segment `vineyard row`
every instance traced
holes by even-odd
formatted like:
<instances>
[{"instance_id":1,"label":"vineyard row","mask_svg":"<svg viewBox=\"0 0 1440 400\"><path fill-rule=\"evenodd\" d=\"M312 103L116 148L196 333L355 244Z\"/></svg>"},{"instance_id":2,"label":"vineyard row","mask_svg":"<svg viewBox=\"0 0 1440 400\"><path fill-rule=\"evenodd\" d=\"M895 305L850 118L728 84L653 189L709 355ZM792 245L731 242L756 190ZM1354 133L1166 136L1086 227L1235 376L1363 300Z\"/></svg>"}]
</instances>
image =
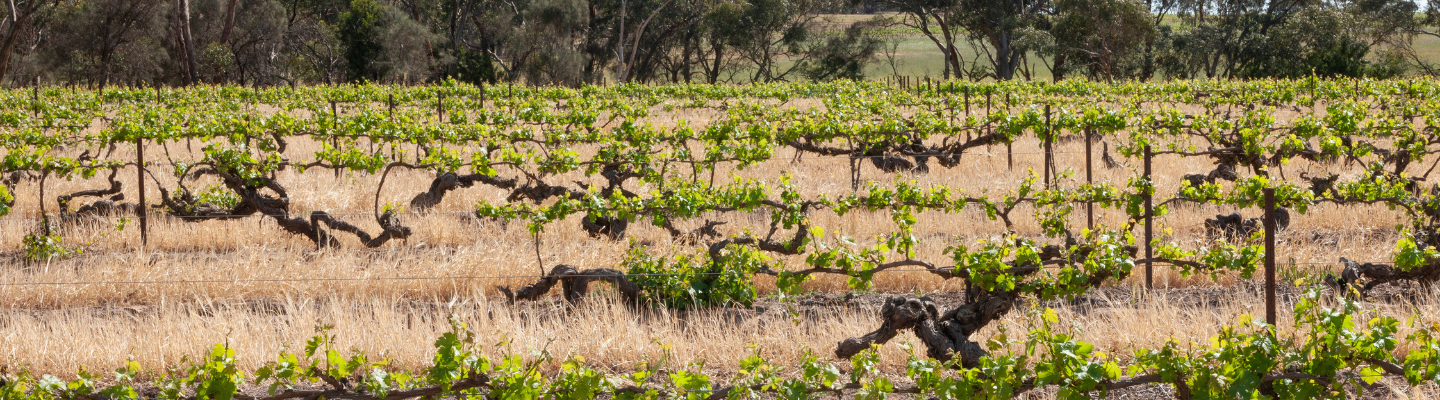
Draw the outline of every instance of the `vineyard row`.
<instances>
[{"instance_id":1,"label":"vineyard row","mask_svg":"<svg viewBox=\"0 0 1440 400\"><path fill-rule=\"evenodd\" d=\"M907 328L920 336L932 358L977 368L988 353L970 335L1008 313L1024 298L1063 299L1127 277L1138 264L1166 263L1185 275L1237 273L1248 278L1268 254L1256 237L1259 223L1234 214L1206 222L1216 239L1194 248L1154 235L1153 220L1177 204L1196 203L1248 208L1272 199L1278 223L1317 204L1382 204L1402 210L1411 221L1390 264L1350 263L1331 283L1343 291L1399 281L1435 282L1440 275L1440 202L1426 172L1413 176L1440 142L1429 121L1440 121L1436 81L1303 81L1197 82L1134 85L1001 83L997 84L942 83L911 91L864 83L772 85L505 89L451 85L423 88L367 86L290 89L201 88L184 90L12 91L0 94L0 103L18 104L0 116L4 154L0 215L8 212L19 181L36 181L43 202L46 180L105 177L109 186L55 196L59 209L25 238L26 256L37 261L70 255L52 226L92 215L135 215L143 226L153 212L195 223L259 214L322 248L341 246L340 235L353 236L368 248L413 235L402 213L433 209L451 192L480 185L505 191L504 201L477 201L473 215L483 220L524 221L536 241L547 227L575 216L594 237L620 239L630 223L646 221L696 249L690 254L662 258L634 246L617 269L556 266L530 286L500 289L513 301L538 299L560 284L567 299L579 302L594 281L612 284L631 303L687 308L753 302L755 275L774 276L780 293L793 294L817 274L843 275L853 289L869 289L874 274L905 269L966 281L965 303L946 310L919 300L902 301L882 313L882 328L839 351L850 356ZM1011 153L1021 138L1034 138L1046 155L1042 170L1008 188L973 194L946 184L917 185L904 174L941 173L978 149L1004 145ZM379 175L371 210L378 233L324 211L295 213L283 172L319 170ZM917 260L915 227L921 212L956 213L973 209L1003 223L1009 233L996 240L948 245L946 260ZM746 168L772 160L786 147L802 155L849 158L850 193L803 193L784 175L777 182L746 175ZM852 212L887 213L895 227L866 246L814 223L817 212L842 216ZM1178 193L1158 201L1151 161L1157 157L1200 157L1213 161L1214 170L1186 176ZM430 171L434 181L407 204L380 204L385 184L396 169ZM1085 181L1054 167L1054 144L1069 137L1085 142ZM1092 144L1098 140L1105 167L1121 168L1108 149L1138 168L1123 184L1093 182ZM1293 159L1338 169L1361 164L1362 174L1287 178L1283 167ZM199 157L175 159L165 147L166 168L150 168L145 147L183 142L203 149ZM1122 211L1127 219L1116 227L1071 221L1080 206ZM726 216L756 212L769 216L769 224L726 236L719 229ZM138 203L123 202L119 170L137 165ZM1041 229L1040 235L1019 235L1013 228L1022 205ZM859 170L866 164L897 177L889 183L862 182ZM657 126L652 116L679 109L698 119ZM787 269L776 256L805 256L803 269ZM143 198L147 181L162 194L156 203ZM200 191L188 186L204 178L219 183ZM134 145L135 155L118 155L115 148ZM99 199L75 208L70 204L85 197ZM715 177L723 165L734 169L730 176ZM590 181L565 182L577 174Z\"/></svg>"}]
</instances>

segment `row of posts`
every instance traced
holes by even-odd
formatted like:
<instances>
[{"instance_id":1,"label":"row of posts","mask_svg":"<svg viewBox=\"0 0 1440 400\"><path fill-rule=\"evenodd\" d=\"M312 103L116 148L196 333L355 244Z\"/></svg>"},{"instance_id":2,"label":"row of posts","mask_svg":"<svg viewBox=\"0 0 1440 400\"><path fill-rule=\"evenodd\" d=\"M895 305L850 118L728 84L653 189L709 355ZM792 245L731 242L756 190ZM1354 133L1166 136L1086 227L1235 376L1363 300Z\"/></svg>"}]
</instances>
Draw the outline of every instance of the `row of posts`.
<instances>
[{"instance_id":1,"label":"row of posts","mask_svg":"<svg viewBox=\"0 0 1440 400\"><path fill-rule=\"evenodd\" d=\"M1272 325L1276 325L1275 238L1276 231L1274 191L1270 188L1264 188L1264 213L1263 224L1265 235L1265 279L1266 321ZM1147 289L1153 289L1153 193L1152 164L1153 152L1147 144L1143 151L1143 172L1148 188L1145 197L1144 231L1145 253L1145 284ZM143 138L136 138L138 192L141 211L139 217L142 246L148 246L148 213L145 209L146 202L144 173L145 165ZM1053 148L1054 133L1051 123L1051 109L1048 103L1045 107L1046 129L1043 136L1044 156L1044 184L1048 189L1051 183L1052 167L1054 161ZM1093 150L1089 130L1083 132L1085 146L1086 184L1093 184ZM1086 202L1087 228L1094 229L1093 202ZM1013 169L1013 155L1007 142L1007 162ZM331 108L338 121L338 109L335 102L330 101ZM391 114L395 106L393 94L388 100ZM443 117L443 103L437 102L437 113ZM38 105L38 86L33 94ZM160 89L156 86L157 103ZM968 110L968 89L966 92Z\"/></svg>"},{"instance_id":2,"label":"row of posts","mask_svg":"<svg viewBox=\"0 0 1440 400\"><path fill-rule=\"evenodd\" d=\"M1275 207L1273 189L1263 189L1265 198L1263 223L1265 232L1265 273L1266 321L1273 326L1276 322L1275 287L1275 267L1274 263L1276 226L1274 216ZM1154 258L1152 242L1153 238L1153 197L1152 160L1154 154L1148 144L1143 148L1143 174L1149 187L1145 197L1144 231L1145 251L1145 285L1147 289L1153 289L1153 270ZM1043 174L1045 187L1050 188L1052 175L1054 171L1053 128L1051 121L1051 106L1047 103L1044 108L1045 126L1043 137ZM1085 146L1085 175L1087 184L1093 184L1093 145L1090 130L1086 129L1083 133ZM1094 211L1092 202L1086 202L1087 229L1094 229ZM913 84L907 77L896 77L894 81L902 90L908 90ZM1014 168L1012 144L1006 143L1007 165L1010 170ZM970 92L968 86L963 88L965 112L969 115ZM986 109L988 114L990 107L990 93L986 92ZM852 176L852 186L858 185L858 176ZM927 77L924 84L928 86L934 84ZM1007 92L1006 104L1010 104L1011 100Z\"/></svg>"},{"instance_id":3,"label":"row of posts","mask_svg":"<svg viewBox=\"0 0 1440 400\"><path fill-rule=\"evenodd\" d=\"M1265 255L1264 259L1265 277L1266 321L1272 326L1276 324L1276 298L1275 238L1276 232L1274 189L1270 188L1263 188L1264 204L1263 226L1265 237ZM1143 150L1143 173L1147 186L1144 203L1145 285L1147 289L1153 289L1153 266L1154 262L1153 245L1153 194L1152 161L1154 154L1150 146L1146 145ZM1054 158L1053 144L1054 134L1052 130L1050 106L1046 104L1045 108L1046 128L1043 136L1044 156L1044 181L1046 188L1050 187ZM1085 175L1087 184L1093 184L1093 153L1090 133L1087 129L1083 134L1085 146ZM1087 228L1094 229L1094 216L1093 203L1086 201ZM1013 170L1013 157L1010 165Z\"/></svg>"},{"instance_id":4,"label":"row of posts","mask_svg":"<svg viewBox=\"0 0 1440 400\"><path fill-rule=\"evenodd\" d=\"M142 242L142 247L148 246L148 216L144 176L146 169L144 152L143 137L137 137L135 141L136 149L136 162L140 212L138 217ZM443 94L437 93L437 103L436 107L437 117L442 121L444 115ZM334 118L332 122L332 128L338 128L338 108L336 100L329 100ZM39 105L39 86L37 78L37 84L32 87L32 104ZM392 117L396 106L393 93L387 99L389 111L388 117ZM155 104L159 104L161 95L160 86L154 86L155 94ZM339 141L338 137L333 140L333 144L338 150ZM32 112L38 117L39 111L38 106L33 108ZM481 98L482 107L485 101L482 85ZM419 146L417 142L417 165L419 162ZM370 144L372 153L375 150L373 140ZM336 168L335 173L338 179L340 170ZM42 188L42 197L40 201L43 206L44 201ZM513 85L509 90L513 92Z\"/></svg>"}]
</instances>

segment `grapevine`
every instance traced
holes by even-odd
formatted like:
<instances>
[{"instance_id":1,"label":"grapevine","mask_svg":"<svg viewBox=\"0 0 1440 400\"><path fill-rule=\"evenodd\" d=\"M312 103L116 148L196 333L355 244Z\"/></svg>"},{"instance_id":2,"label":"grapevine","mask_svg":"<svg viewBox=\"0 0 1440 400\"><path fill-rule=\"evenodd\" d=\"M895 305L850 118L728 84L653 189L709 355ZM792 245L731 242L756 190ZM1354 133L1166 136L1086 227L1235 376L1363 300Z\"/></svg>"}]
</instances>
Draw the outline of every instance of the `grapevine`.
<instances>
[{"instance_id":1,"label":"grapevine","mask_svg":"<svg viewBox=\"0 0 1440 400\"><path fill-rule=\"evenodd\" d=\"M498 288L511 302L539 300L558 284L568 302L582 302L594 282L612 285L633 306L701 307L751 304L757 297L756 276L773 276L779 294L798 295L816 275L840 276L854 290L868 290L877 274L914 270L966 283L965 303L947 307L922 297L889 299L875 332L838 343L835 354L859 362L867 350L909 329L921 339L929 362L1011 383L1005 397L1027 387L1056 384L1064 373L1077 394L1119 386L1120 375L1104 364L1056 359L1031 381L999 372L1026 362L1007 360L973 334L1014 310L1021 301L1071 298L1130 277L1136 265L1158 263L1188 275L1251 277L1263 257L1256 221L1238 213L1206 221L1216 239L1197 245L1135 238L1140 226L1180 205L1205 204L1243 209L1261 207L1264 192L1272 191L1285 221L1318 205L1382 204L1404 212L1408 223L1391 264L1350 262L1330 284L1361 294L1387 282L1414 281L1428 286L1440 279L1440 189L1427 178L1435 170L1440 103L1410 93L1440 85L1431 81L1308 81L1123 83L945 82L910 91L862 81L734 86L701 85L499 89L448 82L419 88L369 85L295 88L200 87L174 90L111 88L88 91L0 91L0 104L24 111L0 118L0 216L14 213L15 197L40 196L39 224L24 242L34 260L70 256L51 224L77 224L97 218L160 215L193 223L260 216L319 248L391 246L416 234L407 217L443 207L449 194L483 186L503 194L468 206L477 220L523 223L536 240L557 223L577 223L596 240L625 240L633 223L657 226L690 251L677 256L655 257L636 244L619 265L553 267L530 285ZM1012 186L968 193L961 184L916 184L916 174L939 173L990 147L1012 146L1032 138L1046 152L1063 140L1102 141L1107 165L1146 165L1157 157L1196 157L1213 165L1185 176L1178 193L1158 193L1154 175L1135 171L1122 183L1079 181L1074 171L1045 167ZM336 210L295 210L290 176L311 173L378 175L368 221L348 220ZM1003 236L965 243L947 242L946 260L918 259L916 227L923 213L977 213L1006 227ZM792 155L846 160L851 176L850 193L806 193L787 176L773 182L752 177L745 170ZM885 214L893 225L887 233L857 240L816 221L852 213ZM429 172L433 180L406 204L382 204L388 178L407 170ZM1333 395L1337 369L1280 379L1311 381L1293 387L1295 395ZM126 197L117 173L134 169L161 195L149 203ZM1124 222L1078 227L1073 219L1080 203L1125 214ZM707 121L658 124L650 118L660 110L697 110L715 115ZM46 196L46 180L93 180L104 177L102 186ZM469 382L471 389L499 389L498 382L540 382L545 378L519 373ZM1285 169L1297 159L1326 168L1364 167L1357 176ZM1175 371L1166 382L1219 373L1194 364L1165 364ZM708 388L708 379L681 374L674 395ZM133 160L126 146L160 146L164 159ZM1263 330L1243 327L1223 333L1238 343L1261 340ZM1035 334L1035 349L1066 347L1064 334ZM862 376L845 388L875 391L886 386ZM1217 383L1192 379L1186 391L1215 393ZM1038 234L1021 235L1015 226L1027 218L1040 227ZM762 214L759 226L740 226L737 215ZM1260 357L1250 347L1214 357ZM577 365L565 382L593 379ZM43 207L49 197L60 207L53 219ZM332 387L335 395L358 396L355 388ZM511 360L475 370L518 368ZM1365 366L1398 375L1390 362ZM789 256L805 260L798 269L777 259ZM39 193L18 193L18 186L34 182ZM190 150L172 157L168 146L182 144ZM890 179L863 179L866 168ZM1111 145L1126 162L1110 160ZM802 99L820 106L792 107ZM752 361L746 371L766 369Z\"/></svg>"}]
</instances>

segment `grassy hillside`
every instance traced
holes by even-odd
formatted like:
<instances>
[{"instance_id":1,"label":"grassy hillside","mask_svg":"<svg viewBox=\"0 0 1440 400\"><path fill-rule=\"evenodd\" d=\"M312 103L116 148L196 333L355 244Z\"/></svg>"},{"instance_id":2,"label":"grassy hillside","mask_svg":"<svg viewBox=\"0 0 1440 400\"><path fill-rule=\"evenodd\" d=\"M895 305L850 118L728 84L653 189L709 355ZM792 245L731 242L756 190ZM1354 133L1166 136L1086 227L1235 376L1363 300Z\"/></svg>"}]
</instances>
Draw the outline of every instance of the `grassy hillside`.
<instances>
[{"instance_id":1,"label":"grassy hillside","mask_svg":"<svg viewBox=\"0 0 1440 400\"><path fill-rule=\"evenodd\" d=\"M876 61L870 65L866 72L867 79L881 79L894 75L939 78L944 76L944 66L941 54L932 40L927 37L917 29L904 27L897 27L889 31L887 52L882 52ZM1422 61L1429 63L1440 63L1440 38L1422 35L1414 37L1414 45ZM977 62L987 66L989 62L987 58L966 42L957 43L967 64ZM873 18L877 15L853 15L836 15L824 17L834 26L847 26L852 22ZM1039 57L1032 55L1032 79L1043 80L1051 80L1051 72ZM1410 74L1418 74L1422 72L1411 69ZM882 15L897 16L897 14L880 14ZM1372 55L1377 51L1372 50Z\"/></svg>"}]
</instances>

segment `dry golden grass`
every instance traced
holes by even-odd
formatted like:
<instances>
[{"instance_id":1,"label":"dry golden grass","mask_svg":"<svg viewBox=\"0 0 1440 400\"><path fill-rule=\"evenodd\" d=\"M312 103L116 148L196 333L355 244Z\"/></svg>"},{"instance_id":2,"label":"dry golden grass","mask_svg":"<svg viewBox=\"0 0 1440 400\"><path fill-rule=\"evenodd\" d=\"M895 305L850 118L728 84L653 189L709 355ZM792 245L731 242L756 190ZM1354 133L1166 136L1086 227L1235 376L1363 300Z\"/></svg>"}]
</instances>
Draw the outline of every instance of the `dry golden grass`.
<instances>
[{"instance_id":1,"label":"dry golden grass","mask_svg":"<svg viewBox=\"0 0 1440 400\"><path fill-rule=\"evenodd\" d=\"M96 370L132 359L149 368L162 368L196 356L214 344L224 343L236 350L241 368L256 368L283 350L297 353L321 325L332 326L336 349L364 352L373 359L388 359L397 368L421 368L434 356L429 343L450 328L450 318L466 324L488 355L512 353L533 357L533 351L546 350L558 360L581 354L593 367L620 373L663 358L672 370L703 361L707 372L724 375L736 372L736 361L758 349L772 362L794 366L807 350L827 359L837 341L873 330L878 322L874 295L850 303L833 297L827 304L795 303L798 316L777 303L766 302L763 309L709 309L684 313L660 309L637 311L620 305L606 294L596 294L574 309L546 301L511 305L474 291L457 293L452 297L413 301L384 296L335 296L318 299L292 297L270 301L230 302L198 297L172 299L150 306L81 307L44 311L11 309L0 313L0 358L11 366L47 372L72 371L81 365ZM1045 306L1056 309L1064 326L1102 351L1124 360L1138 348L1152 348L1172 339L1188 349L1202 349L1223 325L1235 325L1241 314L1263 314L1263 301L1256 285L1237 285L1220 289L1181 289L1147 292L1130 287L1096 291L1080 302L1027 305L975 335L987 339L1003 329L1019 341L1036 320L1035 312ZM1367 309L1402 318L1416 311L1426 322L1436 319L1435 293L1420 293L1415 303L1367 304ZM906 356L899 343L920 343L908 331L881 349L886 370L901 374ZM1286 288L1279 317L1284 330L1290 330L1292 292ZM557 361L543 365L548 371L559 367Z\"/></svg>"},{"instance_id":2,"label":"dry golden grass","mask_svg":"<svg viewBox=\"0 0 1440 400\"><path fill-rule=\"evenodd\" d=\"M45 263L20 262L21 238L33 228L40 207L34 182L18 186L17 212L0 220L0 285L0 362L52 373L109 367L131 358L156 368L198 355L214 343L229 342L246 367L254 367L285 347L297 352L318 324L334 325L339 345L414 368L430 359L430 342L446 329L450 314L467 323L486 345L508 340L514 352L545 348L556 355L577 354L606 369L625 370L670 348L672 366L703 360L708 368L733 372L734 362L757 346L777 362L791 364L808 348L827 358L838 340L870 331L877 323L874 307L823 307L797 320L776 306L755 317L745 310L721 309L679 313L660 310L637 312L595 298L570 311L548 302L505 305L494 286L527 284L539 273L533 240L521 223L480 222L469 216L476 200L501 201L503 192L484 186L454 192L432 213L402 217L417 232L409 239L365 250L351 237L342 237L343 248L316 251L312 243L261 218L193 223L159 217L151 218L149 246L141 249L137 223L117 233L107 224L66 226L66 245L85 248L83 256ZM1162 289L1135 301L1107 301L1104 296L1137 288L1140 272L1084 305L1054 304L1084 339L1117 356L1170 339L1199 344L1241 314L1261 314L1263 305L1250 284L1235 276L1186 278L1157 266L1155 282ZM1298 262L1297 271L1330 271L1339 257L1368 261L1389 260L1403 215L1380 206L1317 206L1304 215L1293 215L1291 227L1279 236L1280 262ZM290 190L295 215L320 209L374 232L379 227L370 216L379 177L349 172L338 179L327 170L305 173L283 172L278 180ZM965 154L959 167L906 176L922 185L943 184L976 195L1004 196L1032 169L1041 169L1040 145L1032 140L1015 144L1015 170L1008 169L1003 145ZM719 180L733 174L776 182L785 174L806 194L842 194L851 192L847 159L806 156L798 163L784 150L771 161L740 171L721 171ZM541 237L539 261L547 268L563 263L588 268L617 266L630 243L587 237L574 218L551 225ZM922 213L916 230L921 239L916 258L946 265L943 249L951 244L993 238L1005 232L1003 224L971 210L956 214ZM831 235L851 236L865 244L895 228L887 213L853 213L842 217L820 210L811 219ZM964 284L917 271L877 275L874 290L883 293L952 293ZM1156 222L1175 240L1199 247L1204 239L1201 221L1230 209L1181 206ZM1182 174L1209 171L1208 159L1159 157L1153 165L1161 199L1175 193ZM388 179L379 201L403 204L428 187L433 174L400 170ZM700 252L698 247L673 244L665 232L642 221L632 225L628 236L660 255ZM1078 171L1063 186L1084 180L1083 142L1058 143L1056 165ZM735 213L713 217L728 222L722 233L765 232L768 215ZM55 195L103 186L98 179L46 182L47 211L56 212ZM1102 168L1095 144L1096 181L1120 185L1140 167L1135 159L1121 171ZM1433 296L1426 294L1415 308L1383 305L1386 313L1401 317L1418 311L1426 321L1434 321ZM1213 304L1176 303L1169 296L1186 291L1222 291ZM1359 169L1296 162L1283 168L1292 179L1302 171L1341 171L1352 177ZM843 277L823 276L807 284L811 291L846 292ZM1017 233L1039 236L1031 211L1023 206L1015 212ZM152 157L183 156L184 142L146 149ZM885 347L883 358L892 369L903 367L903 353L894 345ZM864 164L864 178L887 186L894 177ZM1117 226L1124 213L1107 210L1097 213L1097 223ZM1017 310L1003 324L1021 330L1028 313ZM119 176L133 202L134 171ZM804 257L781 257L786 268L800 268ZM294 143L291 152L297 155L314 150L314 144ZM1084 226L1084 208L1077 209L1072 226ZM763 294L774 286L765 278L757 278ZM147 189L152 202L160 195L152 182ZM555 182L579 180L579 175L556 177ZM698 226L702 221L683 221L682 228ZM976 335L989 338L997 326ZM1260 211L1241 210L1249 218Z\"/></svg>"}]
</instances>

